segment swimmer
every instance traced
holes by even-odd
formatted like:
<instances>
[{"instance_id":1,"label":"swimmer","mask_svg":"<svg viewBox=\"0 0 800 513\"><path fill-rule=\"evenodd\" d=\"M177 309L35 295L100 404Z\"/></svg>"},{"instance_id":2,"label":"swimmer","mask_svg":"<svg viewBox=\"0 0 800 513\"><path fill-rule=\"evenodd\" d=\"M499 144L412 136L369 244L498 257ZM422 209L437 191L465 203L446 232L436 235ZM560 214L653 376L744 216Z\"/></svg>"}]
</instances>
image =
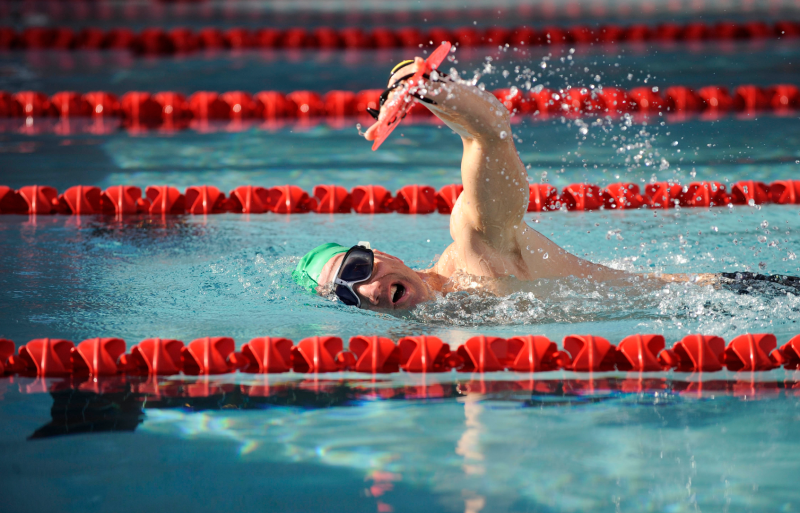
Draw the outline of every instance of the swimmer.
<instances>
[{"instance_id":1,"label":"swimmer","mask_svg":"<svg viewBox=\"0 0 800 513\"><path fill-rule=\"evenodd\" d=\"M294 280L309 291L324 295L333 293L345 304L369 310L388 311L408 310L437 296L461 290L475 291L476 286L498 295L506 295L526 282L574 277L599 283L661 286L666 282L694 282L700 284L716 284L736 280L736 275L729 277L713 274L644 275L617 270L582 259L567 252L523 221L529 198L528 176L514 145L509 112L492 94L464 81L432 71L413 95L462 138L463 147L461 169L463 192L455 204L450 217L450 233L453 240L430 270L413 270L396 257L371 248L367 242L350 247L330 243L319 246L303 256L293 274ZM412 75L426 64L418 57L412 61L405 61L392 70L387 90L382 97L381 111L369 111L378 121L363 134L368 141L375 140L378 128L392 102L398 101Z\"/></svg>"}]
</instances>

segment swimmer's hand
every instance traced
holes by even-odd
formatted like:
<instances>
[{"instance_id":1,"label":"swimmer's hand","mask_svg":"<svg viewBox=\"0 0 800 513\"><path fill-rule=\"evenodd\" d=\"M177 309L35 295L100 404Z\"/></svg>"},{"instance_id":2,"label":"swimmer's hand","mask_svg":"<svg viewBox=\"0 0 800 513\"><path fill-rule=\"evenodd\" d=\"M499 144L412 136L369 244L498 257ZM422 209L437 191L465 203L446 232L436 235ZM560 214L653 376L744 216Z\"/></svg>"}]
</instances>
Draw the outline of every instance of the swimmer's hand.
<instances>
[{"instance_id":1,"label":"swimmer's hand","mask_svg":"<svg viewBox=\"0 0 800 513\"><path fill-rule=\"evenodd\" d=\"M367 130L364 134L365 139L369 141L375 140L377 136L377 131L380 124L385 118L387 108L391 105L398 95L404 91L404 86L399 86L391 91L384 104L380 109L380 113L377 121L371 126ZM398 80L408 76L410 74L414 74L421 67L425 67L425 62L423 58L419 57L415 57L414 61L411 65L406 66L390 77L387 87L392 87Z\"/></svg>"}]
</instances>

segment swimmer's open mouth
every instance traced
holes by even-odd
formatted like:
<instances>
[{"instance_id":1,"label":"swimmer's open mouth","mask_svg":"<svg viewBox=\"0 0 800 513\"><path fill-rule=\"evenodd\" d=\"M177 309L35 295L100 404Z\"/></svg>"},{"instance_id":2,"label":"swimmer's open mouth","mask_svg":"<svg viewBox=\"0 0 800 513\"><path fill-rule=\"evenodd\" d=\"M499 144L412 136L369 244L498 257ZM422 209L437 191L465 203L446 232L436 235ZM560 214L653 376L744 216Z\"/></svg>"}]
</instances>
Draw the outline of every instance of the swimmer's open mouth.
<instances>
[{"instance_id":1,"label":"swimmer's open mouth","mask_svg":"<svg viewBox=\"0 0 800 513\"><path fill-rule=\"evenodd\" d=\"M391 299L393 304L396 304L404 297L406 289L402 284L398 283L392 285L391 290L392 295Z\"/></svg>"}]
</instances>

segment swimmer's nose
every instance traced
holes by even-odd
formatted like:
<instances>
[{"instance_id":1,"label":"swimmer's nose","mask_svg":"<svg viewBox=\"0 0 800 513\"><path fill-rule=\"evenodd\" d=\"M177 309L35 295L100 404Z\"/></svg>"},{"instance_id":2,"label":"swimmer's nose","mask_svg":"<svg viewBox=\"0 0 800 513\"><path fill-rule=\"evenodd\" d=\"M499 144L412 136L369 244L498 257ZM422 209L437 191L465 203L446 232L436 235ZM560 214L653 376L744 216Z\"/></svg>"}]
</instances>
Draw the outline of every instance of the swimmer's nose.
<instances>
[{"instance_id":1,"label":"swimmer's nose","mask_svg":"<svg viewBox=\"0 0 800 513\"><path fill-rule=\"evenodd\" d=\"M364 284L358 285L355 290L371 303L374 305L378 305L380 298L381 287L379 282L376 280Z\"/></svg>"}]
</instances>

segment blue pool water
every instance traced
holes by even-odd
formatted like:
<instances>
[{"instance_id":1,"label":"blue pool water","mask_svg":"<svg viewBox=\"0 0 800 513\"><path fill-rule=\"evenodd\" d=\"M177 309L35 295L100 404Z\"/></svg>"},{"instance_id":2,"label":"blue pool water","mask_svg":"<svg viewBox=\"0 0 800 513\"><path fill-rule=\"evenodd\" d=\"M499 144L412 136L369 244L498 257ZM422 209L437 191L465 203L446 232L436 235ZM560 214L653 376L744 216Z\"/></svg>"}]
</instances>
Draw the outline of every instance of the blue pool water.
<instances>
[{"instance_id":1,"label":"blue pool water","mask_svg":"<svg viewBox=\"0 0 800 513\"><path fill-rule=\"evenodd\" d=\"M511 373L373 376L346 372L315 376L234 374L213 378L115 379L83 382L58 379L0 378L0 499L3 511L482 511L798 511L800 372L781 369L756 374L725 372L708 375L550 372L532 376ZM746 295L694 285L671 285L648 291L594 287L566 279L549 298L531 290L500 298L446 297L399 318L356 310L300 292L289 276L300 255L321 241L367 241L418 268L427 268L450 242L447 215L228 215L130 218L0 215L0 336L22 343L41 336L79 341L94 336L124 337L129 347L145 338L234 337L238 347L257 335L297 339L317 335L435 335L455 347L474 335L544 334L556 341L571 333L592 333L616 343L631 333L661 333L670 344L689 333L714 333L728 340L745 332L774 332L781 344L800 332L800 298L792 294ZM226 191L240 185L379 184L394 190L410 182L439 186L459 182L460 142L448 129L426 124L404 126L375 154L358 138L354 119L346 127L255 127L244 132L29 135L10 130L0 134L0 183L14 187L40 182L63 190L71 185L214 185ZM755 118L687 119L519 120L514 129L531 181L564 184L632 182L797 178L800 167L798 116L760 115ZM581 212L526 214L527 223L576 255L620 269L641 272L748 271L800 275L797 206ZM58 54L3 54L0 89L106 90L355 89L380 86L385 66L371 66L372 61L395 62L401 54L293 54L284 52L205 55L152 61L114 53L74 53L68 66ZM554 86L588 83L599 72L604 85L688 85L799 82L797 46L776 42L757 45L581 49L552 76L539 77ZM491 88L514 83L501 74L524 60L537 67L544 54L495 58L496 69L485 79ZM465 69L484 69L485 54L463 54Z\"/></svg>"}]
</instances>

